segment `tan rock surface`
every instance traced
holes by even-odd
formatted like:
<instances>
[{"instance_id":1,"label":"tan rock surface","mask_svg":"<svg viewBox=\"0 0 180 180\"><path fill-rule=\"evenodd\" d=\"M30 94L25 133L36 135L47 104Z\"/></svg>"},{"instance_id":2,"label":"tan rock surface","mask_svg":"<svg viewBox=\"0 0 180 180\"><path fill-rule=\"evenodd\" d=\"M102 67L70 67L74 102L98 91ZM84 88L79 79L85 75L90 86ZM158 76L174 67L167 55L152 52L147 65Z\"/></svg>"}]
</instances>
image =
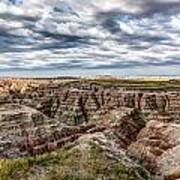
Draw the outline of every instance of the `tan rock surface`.
<instances>
[{"instance_id":1,"label":"tan rock surface","mask_svg":"<svg viewBox=\"0 0 180 180\"><path fill-rule=\"evenodd\" d=\"M152 173L156 175L159 173L160 177L165 177L176 173L179 169L180 171L180 158L179 160L180 154L180 125L179 125L172 123L166 123L155 121L150 121L146 126L144 129L142 129L137 137L137 140L128 147L129 152L139 160L143 165L145 167Z\"/></svg>"}]
</instances>

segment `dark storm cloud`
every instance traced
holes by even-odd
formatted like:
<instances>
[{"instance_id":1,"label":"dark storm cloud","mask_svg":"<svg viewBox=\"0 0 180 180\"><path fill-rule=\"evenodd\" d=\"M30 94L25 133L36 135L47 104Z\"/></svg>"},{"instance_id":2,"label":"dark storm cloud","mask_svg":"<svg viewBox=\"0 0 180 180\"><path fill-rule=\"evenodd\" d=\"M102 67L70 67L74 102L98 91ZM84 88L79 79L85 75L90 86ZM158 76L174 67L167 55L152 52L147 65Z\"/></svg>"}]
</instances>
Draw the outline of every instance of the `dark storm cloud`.
<instances>
[{"instance_id":1,"label":"dark storm cloud","mask_svg":"<svg viewBox=\"0 0 180 180\"><path fill-rule=\"evenodd\" d=\"M130 20L137 19L141 19L145 17L151 18L154 14L161 14L158 16L166 16L179 13L180 11L180 1L173 2L169 1L161 1L161 2L157 0L140 0L136 1L128 0L127 2L130 4L137 6L140 8L140 11L134 12L126 11L118 8L110 10L111 11L101 11L97 12L96 17L97 21L101 21L102 26L107 29L111 32L114 33L119 32L118 28L117 19Z\"/></svg>"},{"instance_id":2,"label":"dark storm cloud","mask_svg":"<svg viewBox=\"0 0 180 180\"><path fill-rule=\"evenodd\" d=\"M161 1L161 2L156 0L152 1L154 0L144 0L146 1L142 2L141 9L142 7L142 14L140 15L147 15L147 16L157 13L162 13L166 14L166 15L170 13L174 14L179 12L180 8L180 2L178 1L175 2L171 1L167 1L165 2Z\"/></svg>"}]
</instances>

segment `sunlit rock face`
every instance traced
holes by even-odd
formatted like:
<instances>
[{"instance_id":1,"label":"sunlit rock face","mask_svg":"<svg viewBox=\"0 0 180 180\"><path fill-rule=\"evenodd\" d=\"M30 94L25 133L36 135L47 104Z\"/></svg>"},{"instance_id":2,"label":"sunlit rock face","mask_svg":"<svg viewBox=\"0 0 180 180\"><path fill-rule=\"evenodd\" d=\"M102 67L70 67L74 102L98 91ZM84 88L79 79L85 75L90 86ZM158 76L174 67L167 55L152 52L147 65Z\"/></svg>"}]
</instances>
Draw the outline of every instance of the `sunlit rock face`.
<instances>
[{"instance_id":1,"label":"sunlit rock face","mask_svg":"<svg viewBox=\"0 0 180 180\"><path fill-rule=\"evenodd\" d=\"M179 157L180 151L179 147L180 143L180 126L176 124L172 123L165 123L154 120L147 123L146 127L143 129L141 131L137 137L137 140L129 146L128 150L136 157L139 159L139 160L148 170L157 175L163 175L167 179L175 178L173 179L179 178L179 166L180 162ZM159 173L161 174L157 174L157 172Z\"/></svg>"}]
</instances>

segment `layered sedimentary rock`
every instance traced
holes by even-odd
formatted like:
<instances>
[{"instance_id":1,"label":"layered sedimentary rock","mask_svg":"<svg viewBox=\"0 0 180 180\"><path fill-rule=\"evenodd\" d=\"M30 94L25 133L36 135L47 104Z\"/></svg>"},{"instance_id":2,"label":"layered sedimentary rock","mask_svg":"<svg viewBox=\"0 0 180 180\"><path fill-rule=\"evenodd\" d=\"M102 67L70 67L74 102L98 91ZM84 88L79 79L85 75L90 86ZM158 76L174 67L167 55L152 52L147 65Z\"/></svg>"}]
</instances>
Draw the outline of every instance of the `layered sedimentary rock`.
<instances>
[{"instance_id":1,"label":"layered sedimentary rock","mask_svg":"<svg viewBox=\"0 0 180 180\"><path fill-rule=\"evenodd\" d=\"M20 142L19 143L16 147L19 151L19 154L27 154L35 156L36 155L42 154L56 150L56 149L61 147L67 143L76 141L78 138L83 136L87 134L90 136L97 132L105 133L106 134L110 134L116 142L118 147L126 149L133 141L135 141L136 137L141 129L145 126L145 122L143 118L141 117L141 113L136 110L127 108L129 109L123 109L123 113L113 114L115 112L111 112L111 117L108 119L99 120L99 122L94 124L90 123L78 126L67 126L63 124L61 124L57 127L51 130L52 131L44 136L29 137Z\"/></svg>"},{"instance_id":2,"label":"layered sedimentary rock","mask_svg":"<svg viewBox=\"0 0 180 180\"><path fill-rule=\"evenodd\" d=\"M25 180L29 179L36 180L51 180L56 179L60 180L65 179L71 180L72 179L83 179L81 180L89 179L96 180L96 179L119 180L150 180L150 176L147 170L140 165L129 158L124 150L120 149L113 138L107 133L101 132L96 132L92 134L85 134L81 136L75 141L65 145L61 148L52 153L47 153L43 155L29 158L25 158L18 160L14 160L0 161L0 176L2 179L6 179L10 180L19 179ZM10 166L11 170L8 175L7 170Z\"/></svg>"},{"instance_id":3,"label":"layered sedimentary rock","mask_svg":"<svg viewBox=\"0 0 180 180\"><path fill-rule=\"evenodd\" d=\"M15 104L6 104L0 106L0 157L9 157L7 158L14 157L18 157L20 156L19 151L17 148L18 143L26 139L32 138L35 137L41 137L45 136L52 131L53 127L53 126L57 126L58 122L53 122L53 120L50 121L47 116L36 110L29 107L24 106Z\"/></svg>"},{"instance_id":4,"label":"layered sedimentary rock","mask_svg":"<svg viewBox=\"0 0 180 180\"><path fill-rule=\"evenodd\" d=\"M134 141L139 132L145 125L145 121L140 111L129 108L120 108L119 111L112 111L108 116L101 119L96 123L85 123L84 125L74 126L68 126L65 124L59 123L59 121L54 119L50 119L38 111L28 107L20 105L14 104L6 104L0 110L0 124L1 130L0 135L1 139L1 146L0 157L12 158L30 155L34 156L42 154L53 151L61 147L67 143L76 141L80 137L86 134L93 134L97 132L105 132L112 135L116 140L118 146L125 149Z\"/></svg>"},{"instance_id":5,"label":"layered sedimentary rock","mask_svg":"<svg viewBox=\"0 0 180 180\"><path fill-rule=\"evenodd\" d=\"M148 122L145 128L141 130L137 137L137 140L128 147L129 152L140 161L141 164L145 167L153 174L156 176L164 177L166 179L176 179L180 178L180 158L179 160L180 154L180 125L172 123L166 123L155 121L152 121Z\"/></svg>"},{"instance_id":6,"label":"layered sedimentary rock","mask_svg":"<svg viewBox=\"0 0 180 180\"><path fill-rule=\"evenodd\" d=\"M128 109L129 112L125 114L125 115L121 117L116 119L114 117L114 121L116 121L111 125L112 129L111 130L116 136L118 140L118 142L121 148L125 148L126 149L131 143L135 141L137 136L140 131L145 125L145 119L143 115L136 109ZM117 113L116 116L117 118Z\"/></svg>"},{"instance_id":7,"label":"layered sedimentary rock","mask_svg":"<svg viewBox=\"0 0 180 180\"><path fill-rule=\"evenodd\" d=\"M116 109L120 107L124 107L135 108L140 110L147 115L155 112L162 113L168 113L171 119L178 121L180 114L180 93L171 91L164 92L162 91L158 92L154 90L127 90L124 88L116 86L108 87L102 85L91 83L86 83L82 84L78 82L68 83L61 83L50 82L46 83L41 83L34 85L27 85L21 88L20 90L16 88L7 95L2 95L0 98L0 104L9 103L16 103L24 105L29 106L40 111L47 116L51 118L55 118L70 125L76 125L81 124L89 121L96 120L102 115L104 115L113 109Z\"/></svg>"},{"instance_id":8,"label":"layered sedimentary rock","mask_svg":"<svg viewBox=\"0 0 180 180\"><path fill-rule=\"evenodd\" d=\"M108 148L107 143L114 143L108 151L116 152L124 152L125 157L131 162L135 161L139 165L144 167L152 174L152 180L160 179L173 180L179 178L180 170L179 172L180 163L179 159L180 155L180 130L179 126L180 122L180 92L176 91L166 91L149 89L143 90L133 89L129 89L117 86L105 86L101 84L91 83L82 83L78 81L69 82L47 81L36 81L31 83L24 81L19 84L15 82L12 83L8 81L2 83L0 101L0 158L18 158L24 156L36 156L52 152L70 143L75 147L78 144L82 141L88 140L99 143L103 147ZM98 138L99 134L104 137L102 141ZM125 158L122 156L117 156L116 158ZM115 159L114 154L110 154Z\"/></svg>"}]
</instances>

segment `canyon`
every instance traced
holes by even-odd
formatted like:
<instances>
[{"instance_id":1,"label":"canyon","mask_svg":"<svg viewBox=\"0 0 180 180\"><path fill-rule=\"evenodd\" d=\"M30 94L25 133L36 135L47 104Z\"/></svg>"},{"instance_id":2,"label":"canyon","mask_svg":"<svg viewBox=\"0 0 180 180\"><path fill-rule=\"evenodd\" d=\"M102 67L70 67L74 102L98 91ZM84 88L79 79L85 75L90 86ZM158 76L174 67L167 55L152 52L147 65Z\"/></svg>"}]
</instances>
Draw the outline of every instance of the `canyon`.
<instances>
[{"instance_id":1,"label":"canyon","mask_svg":"<svg viewBox=\"0 0 180 180\"><path fill-rule=\"evenodd\" d=\"M73 146L66 151L74 152L74 148L82 153L80 159L86 162L91 148L95 146L102 149L108 158L107 162L111 161L115 159L128 169L127 172L133 174L134 179L173 180L178 180L180 177L180 91L176 88L163 88L150 82L150 85L144 86L142 82L126 82L126 84L120 80L106 80L70 79L33 79L1 80L0 94L0 159L9 161L18 160L28 157L35 158L54 153L67 146ZM112 172L111 176L98 176L94 179L120 179L133 179L130 175L126 177L114 177ZM29 179L44 179L43 175L45 170L34 172ZM81 166L80 175L84 171ZM52 170L50 166L46 171ZM175 85L180 82L173 82Z\"/></svg>"}]
</instances>

